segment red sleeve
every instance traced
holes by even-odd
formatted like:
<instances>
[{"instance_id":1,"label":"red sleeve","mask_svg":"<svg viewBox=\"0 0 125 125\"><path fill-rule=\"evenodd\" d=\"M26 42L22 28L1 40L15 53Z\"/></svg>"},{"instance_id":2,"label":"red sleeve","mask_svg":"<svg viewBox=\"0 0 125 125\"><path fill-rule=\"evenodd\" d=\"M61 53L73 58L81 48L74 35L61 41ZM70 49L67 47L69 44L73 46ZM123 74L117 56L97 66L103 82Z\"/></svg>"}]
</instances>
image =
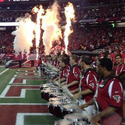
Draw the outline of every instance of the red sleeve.
<instances>
[{"instance_id":1,"label":"red sleeve","mask_svg":"<svg viewBox=\"0 0 125 125\"><path fill-rule=\"evenodd\" d=\"M116 81L112 81L109 86L108 91L109 96L110 100L109 98L110 102L109 100L109 105L112 106L120 108L122 106L123 100L123 90L122 85L119 80L114 80Z\"/></svg>"},{"instance_id":2,"label":"red sleeve","mask_svg":"<svg viewBox=\"0 0 125 125\"><path fill-rule=\"evenodd\" d=\"M86 79L86 83L89 89L93 90L91 91L96 91L97 83L97 78L93 73L92 75L91 73L87 75Z\"/></svg>"},{"instance_id":3,"label":"red sleeve","mask_svg":"<svg viewBox=\"0 0 125 125\"><path fill-rule=\"evenodd\" d=\"M77 67L76 66L73 70L74 79L72 80L76 81L79 81L80 79L80 69Z\"/></svg>"}]
</instances>

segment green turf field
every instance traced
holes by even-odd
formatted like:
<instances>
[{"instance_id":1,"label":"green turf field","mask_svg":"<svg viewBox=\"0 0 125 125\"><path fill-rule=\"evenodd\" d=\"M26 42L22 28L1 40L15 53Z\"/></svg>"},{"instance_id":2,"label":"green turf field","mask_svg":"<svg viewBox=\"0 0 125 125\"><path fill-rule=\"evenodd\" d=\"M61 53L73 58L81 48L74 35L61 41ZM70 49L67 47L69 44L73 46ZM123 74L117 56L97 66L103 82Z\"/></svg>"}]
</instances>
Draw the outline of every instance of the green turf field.
<instances>
[{"instance_id":1,"label":"green turf field","mask_svg":"<svg viewBox=\"0 0 125 125\"><path fill-rule=\"evenodd\" d=\"M25 125L54 125L54 122L61 119L54 116L40 116L38 115L38 116L25 116L24 121L25 121ZM46 122L46 119L48 122ZM48 119L48 120L47 119Z\"/></svg>"},{"instance_id":2,"label":"green turf field","mask_svg":"<svg viewBox=\"0 0 125 125\"><path fill-rule=\"evenodd\" d=\"M23 69L24 68L19 69L22 71L18 71L18 69L10 69L5 72L4 73L0 75L0 94L2 94L4 89L8 86L6 85L12 86L10 85L15 86L27 86L31 85L38 86L38 88L40 84L42 84L46 83L45 77L43 80L37 79L30 80L28 79L26 82L26 84L9 84L10 80L14 77L15 78L17 78L13 76L20 74L22 75L25 74L25 70L30 70L25 68ZM25 98L14 98L0 97L0 103L2 104L7 103L5 104L9 103L13 105L13 103L15 104L22 103L20 104L26 103L30 104L31 103L36 104L34 103L38 104L43 103L47 103L47 101L42 99L41 96L40 89L36 89L38 90L26 90L26 91L25 95L26 94ZM58 118L52 115L39 115L35 116L37 115L31 115L33 116L29 115L28 117L28 115L24 117L24 125L53 125L55 121L59 120L61 118ZM0 73L4 71L5 69L4 67L0 67ZM22 76L24 79L28 77L27 75L26 77ZM30 76L29 77L29 78L33 78L34 77ZM36 73L38 73L37 70ZM34 76L37 77L39 76ZM21 75L20 77L21 79Z\"/></svg>"},{"instance_id":3,"label":"green turf field","mask_svg":"<svg viewBox=\"0 0 125 125\"><path fill-rule=\"evenodd\" d=\"M4 66L0 66L0 72L4 71L6 68Z\"/></svg>"}]
</instances>

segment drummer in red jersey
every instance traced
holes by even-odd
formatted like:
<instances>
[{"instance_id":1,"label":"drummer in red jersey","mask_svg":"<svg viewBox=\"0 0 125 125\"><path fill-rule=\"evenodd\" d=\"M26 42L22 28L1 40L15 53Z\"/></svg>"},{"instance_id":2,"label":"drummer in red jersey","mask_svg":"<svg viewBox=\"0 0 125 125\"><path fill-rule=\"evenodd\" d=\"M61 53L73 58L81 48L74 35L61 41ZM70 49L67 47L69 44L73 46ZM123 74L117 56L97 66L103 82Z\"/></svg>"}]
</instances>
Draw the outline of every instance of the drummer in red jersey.
<instances>
[{"instance_id":1,"label":"drummer in red jersey","mask_svg":"<svg viewBox=\"0 0 125 125\"><path fill-rule=\"evenodd\" d=\"M69 57L70 56L66 55L64 56L60 59L60 63L59 64L61 68L60 70L60 74L59 77L56 78L52 81L55 82L57 83L57 82L61 84L63 81L63 83L66 82L66 81L68 74L69 70L70 71L69 61ZM66 83L65 84L66 86Z\"/></svg>"},{"instance_id":2,"label":"drummer in red jersey","mask_svg":"<svg viewBox=\"0 0 125 125\"><path fill-rule=\"evenodd\" d=\"M115 56L116 65L115 68L115 72L116 76L117 76L123 72L124 70L125 72L125 64L123 64L122 59L122 55L118 54Z\"/></svg>"},{"instance_id":3,"label":"drummer in red jersey","mask_svg":"<svg viewBox=\"0 0 125 125\"><path fill-rule=\"evenodd\" d=\"M74 55L70 56L70 63L71 67L68 78L67 82L67 86L70 92L75 93L75 90L79 88L80 74L80 69L78 65L78 58L79 60L78 56Z\"/></svg>"},{"instance_id":4,"label":"drummer in red jersey","mask_svg":"<svg viewBox=\"0 0 125 125\"><path fill-rule=\"evenodd\" d=\"M91 118L91 122L95 124L96 125L99 121L101 124L108 125L122 125L122 114L123 96L123 88L121 82L117 76L112 75L113 62L109 59L107 58L103 58L99 60L99 63L97 67L97 72L103 76L103 78L100 82L99 84L98 93L96 98L94 98L88 102L84 105L83 104L82 108L90 105L95 103L98 110L96 111L98 111L97 115L95 115Z\"/></svg>"},{"instance_id":5,"label":"drummer in red jersey","mask_svg":"<svg viewBox=\"0 0 125 125\"><path fill-rule=\"evenodd\" d=\"M60 82L62 82L66 81L68 74L69 70L70 72L69 60L69 56L65 56L67 57L62 58L60 62L60 66L63 67L61 69L60 78Z\"/></svg>"},{"instance_id":6,"label":"drummer in red jersey","mask_svg":"<svg viewBox=\"0 0 125 125\"><path fill-rule=\"evenodd\" d=\"M80 85L81 83L80 88L80 89L78 93L73 96L74 99L76 99L80 96L82 96L83 103L85 103L91 100L93 97L95 93L97 85L97 75L96 71L92 69L91 65L92 63L92 59L88 56L82 56L80 64L84 71L84 73L82 75ZM91 117L93 113L93 111L94 105L92 105L88 107L87 106L86 110L89 116Z\"/></svg>"}]
</instances>

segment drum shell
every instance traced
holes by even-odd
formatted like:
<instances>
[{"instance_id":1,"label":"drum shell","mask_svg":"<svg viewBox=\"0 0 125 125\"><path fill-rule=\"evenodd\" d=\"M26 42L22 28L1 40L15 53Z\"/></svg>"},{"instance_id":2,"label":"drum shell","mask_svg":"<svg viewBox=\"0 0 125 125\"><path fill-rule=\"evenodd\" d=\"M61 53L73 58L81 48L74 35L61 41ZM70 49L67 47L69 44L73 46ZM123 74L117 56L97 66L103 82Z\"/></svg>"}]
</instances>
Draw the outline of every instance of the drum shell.
<instances>
[{"instance_id":1,"label":"drum shell","mask_svg":"<svg viewBox=\"0 0 125 125\"><path fill-rule=\"evenodd\" d=\"M64 120L59 120L54 123L54 125L73 125L73 123L71 121L67 120L62 119Z\"/></svg>"},{"instance_id":2,"label":"drum shell","mask_svg":"<svg viewBox=\"0 0 125 125\"><path fill-rule=\"evenodd\" d=\"M55 116L60 117L62 117L61 106L63 105L62 102L58 101L54 102L49 102L48 109L49 107L49 112Z\"/></svg>"},{"instance_id":3,"label":"drum shell","mask_svg":"<svg viewBox=\"0 0 125 125\"><path fill-rule=\"evenodd\" d=\"M73 122L85 121L85 119L83 115L78 113L71 113L73 114L68 114L64 116L64 119L69 120Z\"/></svg>"},{"instance_id":4,"label":"drum shell","mask_svg":"<svg viewBox=\"0 0 125 125\"><path fill-rule=\"evenodd\" d=\"M75 111L74 107L73 109L73 104L65 104L67 105L63 105L61 109L62 109L62 115L64 116L68 114L74 113Z\"/></svg>"},{"instance_id":5,"label":"drum shell","mask_svg":"<svg viewBox=\"0 0 125 125\"><path fill-rule=\"evenodd\" d=\"M54 98L59 96L63 96L63 93L52 92L50 93L49 94L49 98Z\"/></svg>"},{"instance_id":6,"label":"drum shell","mask_svg":"<svg viewBox=\"0 0 125 125\"><path fill-rule=\"evenodd\" d=\"M84 121L80 121L78 122L74 122L74 125L90 125Z\"/></svg>"},{"instance_id":7,"label":"drum shell","mask_svg":"<svg viewBox=\"0 0 125 125\"><path fill-rule=\"evenodd\" d=\"M48 88L53 84L51 83L47 83L45 84L41 84L40 86L40 90L42 90L46 88Z\"/></svg>"},{"instance_id":8,"label":"drum shell","mask_svg":"<svg viewBox=\"0 0 125 125\"><path fill-rule=\"evenodd\" d=\"M41 90L41 98L42 98L48 101L49 99L49 93L53 92L51 91L53 90Z\"/></svg>"},{"instance_id":9,"label":"drum shell","mask_svg":"<svg viewBox=\"0 0 125 125\"><path fill-rule=\"evenodd\" d=\"M53 102L60 101L62 102L61 98L57 97L53 98L49 98L49 102Z\"/></svg>"}]
</instances>

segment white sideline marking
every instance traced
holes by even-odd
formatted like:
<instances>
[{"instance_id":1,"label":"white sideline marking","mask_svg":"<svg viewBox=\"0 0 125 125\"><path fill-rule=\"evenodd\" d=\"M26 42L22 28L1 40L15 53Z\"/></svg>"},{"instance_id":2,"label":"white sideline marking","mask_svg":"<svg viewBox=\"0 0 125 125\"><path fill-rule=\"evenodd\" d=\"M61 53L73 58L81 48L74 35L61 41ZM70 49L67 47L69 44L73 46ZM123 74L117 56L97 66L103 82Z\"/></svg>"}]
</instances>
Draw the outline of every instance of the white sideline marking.
<instances>
[{"instance_id":1,"label":"white sideline marking","mask_svg":"<svg viewBox=\"0 0 125 125\"><path fill-rule=\"evenodd\" d=\"M26 84L26 79L23 79L23 84Z\"/></svg>"},{"instance_id":2,"label":"white sideline marking","mask_svg":"<svg viewBox=\"0 0 125 125\"><path fill-rule=\"evenodd\" d=\"M10 69L7 69L2 72L0 74L1 75L8 70Z\"/></svg>"},{"instance_id":3,"label":"white sideline marking","mask_svg":"<svg viewBox=\"0 0 125 125\"><path fill-rule=\"evenodd\" d=\"M6 67L4 66L0 66L1 67Z\"/></svg>"},{"instance_id":4,"label":"white sideline marking","mask_svg":"<svg viewBox=\"0 0 125 125\"><path fill-rule=\"evenodd\" d=\"M0 98L25 98L26 96L26 90L28 91L29 90L39 90L39 88L37 89L32 89L34 88L29 89L25 88L27 89L22 89L21 90L20 96L6 96L7 93L10 88L10 85L7 85L7 86L4 90L0 96ZM31 86L31 85L30 84L30 86Z\"/></svg>"},{"instance_id":5,"label":"white sideline marking","mask_svg":"<svg viewBox=\"0 0 125 125\"><path fill-rule=\"evenodd\" d=\"M4 90L0 96L0 98L6 97L5 96L10 88L10 85L7 85L7 86Z\"/></svg>"},{"instance_id":6,"label":"white sideline marking","mask_svg":"<svg viewBox=\"0 0 125 125\"><path fill-rule=\"evenodd\" d=\"M15 78L12 78L10 82L8 83L11 84L14 82Z\"/></svg>"},{"instance_id":7,"label":"white sideline marking","mask_svg":"<svg viewBox=\"0 0 125 125\"><path fill-rule=\"evenodd\" d=\"M52 116L52 114L48 113L17 113L16 120L16 124L14 125L24 125L24 117L27 116L34 116L32 115L39 116L45 116L43 115L47 116L46 115Z\"/></svg>"},{"instance_id":8,"label":"white sideline marking","mask_svg":"<svg viewBox=\"0 0 125 125\"><path fill-rule=\"evenodd\" d=\"M0 103L0 105L24 105L22 106L27 105L42 105L47 106L49 104L47 103Z\"/></svg>"}]
</instances>

